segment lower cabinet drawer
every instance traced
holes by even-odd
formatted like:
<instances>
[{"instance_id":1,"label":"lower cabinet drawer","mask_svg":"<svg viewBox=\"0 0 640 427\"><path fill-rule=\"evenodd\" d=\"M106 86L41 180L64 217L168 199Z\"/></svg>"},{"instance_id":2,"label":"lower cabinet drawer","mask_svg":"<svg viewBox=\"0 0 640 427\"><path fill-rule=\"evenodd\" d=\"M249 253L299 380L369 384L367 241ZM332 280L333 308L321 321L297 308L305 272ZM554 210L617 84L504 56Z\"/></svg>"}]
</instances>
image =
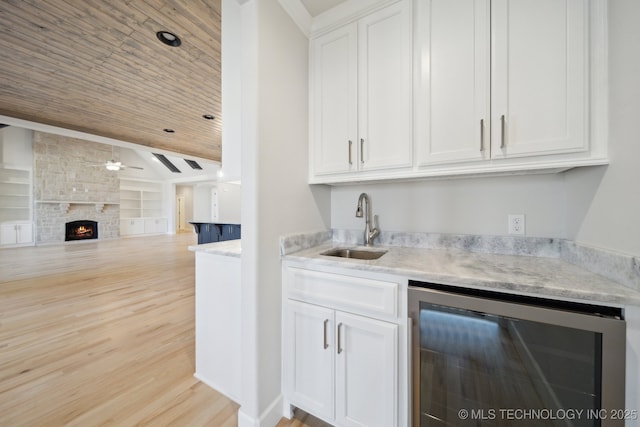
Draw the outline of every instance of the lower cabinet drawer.
<instances>
[{"instance_id":1,"label":"lower cabinet drawer","mask_svg":"<svg viewBox=\"0 0 640 427\"><path fill-rule=\"evenodd\" d=\"M288 298L324 305L354 313L386 319L396 319L398 315L398 294L399 284L397 283L344 275L290 267L286 269L287 293Z\"/></svg>"}]
</instances>

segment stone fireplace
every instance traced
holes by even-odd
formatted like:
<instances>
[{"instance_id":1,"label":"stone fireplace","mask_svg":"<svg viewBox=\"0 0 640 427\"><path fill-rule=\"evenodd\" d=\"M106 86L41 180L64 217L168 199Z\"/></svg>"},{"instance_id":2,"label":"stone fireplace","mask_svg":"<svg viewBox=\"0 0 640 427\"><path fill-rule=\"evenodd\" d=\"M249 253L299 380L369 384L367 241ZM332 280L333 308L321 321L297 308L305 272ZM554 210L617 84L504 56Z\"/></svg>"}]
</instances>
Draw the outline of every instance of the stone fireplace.
<instances>
[{"instance_id":1,"label":"stone fireplace","mask_svg":"<svg viewBox=\"0 0 640 427\"><path fill-rule=\"evenodd\" d=\"M36 234L36 244L59 243L67 241L67 224L77 221L91 221L96 223L95 238L103 239L119 237L120 213L119 205L120 197L118 174L99 165L112 157L112 149L109 145L35 131L33 135L34 173L34 218Z\"/></svg>"}]
</instances>

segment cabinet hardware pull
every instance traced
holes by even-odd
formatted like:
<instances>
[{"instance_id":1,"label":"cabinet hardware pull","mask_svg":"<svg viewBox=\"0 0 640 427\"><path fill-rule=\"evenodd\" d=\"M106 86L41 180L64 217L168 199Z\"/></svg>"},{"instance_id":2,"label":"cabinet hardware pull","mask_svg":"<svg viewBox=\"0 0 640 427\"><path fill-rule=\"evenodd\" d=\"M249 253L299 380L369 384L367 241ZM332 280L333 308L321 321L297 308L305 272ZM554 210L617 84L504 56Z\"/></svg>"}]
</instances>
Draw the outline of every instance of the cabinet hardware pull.
<instances>
[{"instance_id":1,"label":"cabinet hardware pull","mask_svg":"<svg viewBox=\"0 0 640 427\"><path fill-rule=\"evenodd\" d=\"M349 165L352 165L352 142L350 139L348 142L348 155Z\"/></svg>"},{"instance_id":2,"label":"cabinet hardware pull","mask_svg":"<svg viewBox=\"0 0 640 427\"><path fill-rule=\"evenodd\" d=\"M337 352L339 355L342 351L341 342L341 332L342 322L338 324L337 329L338 339Z\"/></svg>"},{"instance_id":3,"label":"cabinet hardware pull","mask_svg":"<svg viewBox=\"0 0 640 427\"><path fill-rule=\"evenodd\" d=\"M504 149L506 145L505 140L505 115L501 115L501 144L500 148L503 149Z\"/></svg>"},{"instance_id":4,"label":"cabinet hardware pull","mask_svg":"<svg viewBox=\"0 0 640 427\"><path fill-rule=\"evenodd\" d=\"M323 323L324 330L323 331L324 340L324 344L323 348L326 349L328 348L327 335L327 325L329 321L329 319L325 319Z\"/></svg>"},{"instance_id":5,"label":"cabinet hardware pull","mask_svg":"<svg viewBox=\"0 0 640 427\"><path fill-rule=\"evenodd\" d=\"M480 122L480 152L483 152L484 150L484 119L481 119Z\"/></svg>"},{"instance_id":6,"label":"cabinet hardware pull","mask_svg":"<svg viewBox=\"0 0 640 427\"><path fill-rule=\"evenodd\" d=\"M365 164L364 163L364 138L361 138L360 141L360 149L361 163Z\"/></svg>"}]
</instances>

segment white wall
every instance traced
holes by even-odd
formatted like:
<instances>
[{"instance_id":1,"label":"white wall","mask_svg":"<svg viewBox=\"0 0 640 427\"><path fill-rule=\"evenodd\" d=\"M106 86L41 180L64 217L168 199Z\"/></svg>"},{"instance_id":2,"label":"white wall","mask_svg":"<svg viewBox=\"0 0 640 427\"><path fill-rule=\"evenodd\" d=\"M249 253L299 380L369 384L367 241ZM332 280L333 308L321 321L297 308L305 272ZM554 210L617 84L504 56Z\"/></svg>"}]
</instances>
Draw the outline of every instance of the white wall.
<instances>
[{"instance_id":1,"label":"white wall","mask_svg":"<svg viewBox=\"0 0 640 427\"><path fill-rule=\"evenodd\" d=\"M332 188L332 228L360 229L364 227L362 220L354 217L358 194L363 190L371 194L375 213L380 215L380 228L389 231L415 231L499 235L507 234L506 222L508 213L526 213L526 231L529 236L568 238L584 244L636 256L640 256L640 197L637 192L640 181L640 83L640 27L637 22L640 11L640 3L636 0L609 0L609 152L610 162L608 166L580 168L556 175L513 176L389 184L356 185Z\"/></svg>"},{"instance_id":2,"label":"white wall","mask_svg":"<svg viewBox=\"0 0 640 427\"><path fill-rule=\"evenodd\" d=\"M0 163L9 168L14 167L32 169L33 165L32 145L33 131L15 126L10 126L0 129Z\"/></svg>"},{"instance_id":3,"label":"white wall","mask_svg":"<svg viewBox=\"0 0 640 427\"><path fill-rule=\"evenodd\" d=\"M237 224L241 223L241 204L242 188L240 184L224 183L222 182L217 184L218 206L218 222L225 223Z\"/></svg>"},{"instance_id":4,"label":"white wall","mask_svg":"<svg viewBox=\"0 0 640 427\"><path fill-rule=\"evenodd\" d=\"M609 147L610 165L600 168L570 171L567 175L567 235L578 242L588 245L640 256L640 199L638 187L640 180L640 53L640 27L637 22L640 15L640 3L636 0L609 0Z\"/></svg>"},{"instance_id":5,"label":"white wall","mask_svg":"<svg viewBox=\"0 0 640 427\"><path fill-rule=\"evenodd\" d=\"M221 22L222 39L221 54L221 68L222 83L221 87L222 107L222 161L221 168L223 175L221 179L227 181L237 181L241 179L242 106L241 98L242 92L242 83L240 70L242 58L241 53L241 42L240 25L236 24L240 21L240 11L236 0L222 0L222 14L225 18Z\"/></svg>"},{"instance_id":6,"label":"white wall","mask_svg":"<svg viewBox=\"0 0 640 427\"><path fill-rule=\"evenodd\" d=\"M163 180L163 177L152 168L149 161L141 158L137 152L131 149L123 147L113 147L114 153L113 160L120 161L125 165L131 166L142 167L142 170L131 168L125 168L119 171L119 176L124 179L128 179L159 180L157 181ZM107 159L102 159L100 160L104 161Z\"/></svg>"},{"instance_id":7,"label":"white wall","mask_svg":"<svg viewBox=\"0 0 640 427\"><path fill-rule=\"evenodd\" d=\"M243 134L242 157L242 222L243 394L239 416L239 426L275 425L281 414L281 353L280 349L281 321L281 271L279 249L279 237L285 234L313 230L324 230L329 227L330 190L324 187L312 188L307 184L308 132L308 41L275 0L250 0L242 4L242 70Z\"/></svg>"},{"instance_id":8,"label":"white wall","mask_svg":"<svg viewBox=\"0 0 640 427\"><path fill-rule=\"evenodd\" d=\"M196 184L193 188L193 221L205 222L209 222L212 220L211 205L211 196L212 184L202 184L198 185Z\"/></svg>"},{"instance_id":9,"label":"white wall","mask_svg":"<svg viewBox=\"0 0 640 427\"><path fill-rule=\"evenodd\" d=\"M560 175L492 177L395 183L341 186L333 188L331 197L332 217L332 227L339 229L364 229L364 219L354 217L359 193L367 192L371 198L373 213L379 215L380 229L386 231L425 232L495 235L507 234L507 214L526 214L526 235L542 237L564 237L564 178Z\"/></svg>"}]
</instances>

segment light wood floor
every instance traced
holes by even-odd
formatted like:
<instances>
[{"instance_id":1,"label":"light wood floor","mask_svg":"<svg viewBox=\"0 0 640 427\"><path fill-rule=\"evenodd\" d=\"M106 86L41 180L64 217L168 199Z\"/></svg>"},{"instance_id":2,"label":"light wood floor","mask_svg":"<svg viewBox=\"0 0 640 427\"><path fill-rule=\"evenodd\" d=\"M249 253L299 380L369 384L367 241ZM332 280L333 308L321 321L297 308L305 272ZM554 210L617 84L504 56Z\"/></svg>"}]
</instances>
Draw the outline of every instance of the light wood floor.
<instances>
[{"instance_id":1,"label":"light wood floor","mask_svg":"<svg viewBox=\"0 0 640 427\"><path fill-rule=\"evenodd\" d=\"M142 425L165 426L236 426L238 405L194 379L194 256L186 247L196 242L194 233L130 238L50 246L0 249L0 426L125 426ZM278 427L315 427L315 421L303 415L299 420L282 420Z\"/></svg>"}]
</instances>

